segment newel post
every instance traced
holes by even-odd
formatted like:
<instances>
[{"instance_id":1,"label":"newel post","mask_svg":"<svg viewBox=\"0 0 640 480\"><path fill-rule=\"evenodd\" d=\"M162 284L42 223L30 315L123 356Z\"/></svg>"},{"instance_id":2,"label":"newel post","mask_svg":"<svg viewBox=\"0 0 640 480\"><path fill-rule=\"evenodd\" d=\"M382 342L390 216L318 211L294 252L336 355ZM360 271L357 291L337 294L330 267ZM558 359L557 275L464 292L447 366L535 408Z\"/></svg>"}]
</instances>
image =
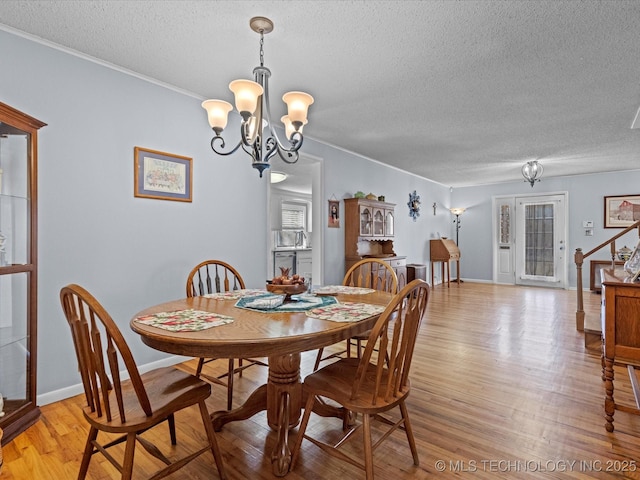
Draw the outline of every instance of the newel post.
<instances>
[{"instance_id":1,"label":"newel post","mask_svg":"<svg viewBox=\"0 0 640 480\"><path fill-rule=\"evenodd\" d=\"M581 248L577 248L574 256L574 260L576 265L577 275L576 282L577 280L577 300L576 323L576 328L579 332L584 330L584 325L585 313L583 307L583 296L582 273L582 267L584 259L584 255Z\"/></svg>"}]
</instances>

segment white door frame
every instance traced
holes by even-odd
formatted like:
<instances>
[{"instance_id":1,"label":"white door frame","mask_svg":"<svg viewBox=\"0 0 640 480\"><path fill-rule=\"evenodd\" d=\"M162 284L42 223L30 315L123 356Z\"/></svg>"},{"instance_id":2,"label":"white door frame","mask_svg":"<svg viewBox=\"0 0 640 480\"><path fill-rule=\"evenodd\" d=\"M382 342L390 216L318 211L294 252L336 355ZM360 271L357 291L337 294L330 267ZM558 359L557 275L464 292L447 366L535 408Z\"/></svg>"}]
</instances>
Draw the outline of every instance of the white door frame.
<instances>
[{"instance_id":1,"label":"white door frame","mask_svg":"<svg viewBox=\"0 0 640 480\"><path fill-rule=\"evenodd\" d=\"M524 238L519 238L516 231L517 211L517 202L521 199L538 197L542 200L547 197L562 196L564 206L562 224L553 230L558 234L556 244L557 251L562 252L557 256L561 267L557 282L553 285L547 282L526 281L525 283L530 285L563 288L568 288L568 253L567 249L568 227L568 204L569 198L567 190L560 192L548 192L537 194L502 195L492 197L492 227L493 263L493 283L501 283L516 284L516 273L517 267L516 262L519 257L515 250L524 244ZM509 244L500 243L500 227L499 204L511 204L509 227L511 233ZM506 274L500 270L504 269L505 259L509 260L508 264L512 271Z\"/></svg>"},{"instance_id":2,"label":"white door frame","mask_svg":"<svg viewBox=\"0 0 640 480\"><path fill-rule=\"evenodd\" d=\"M312 204L311 208L312 236L312 277L315 284L323 284L324 280L324 230L323 222L325 219L323 203L324 181L324 158L304 153L300 153L299 161L313 165L311 182L312 186ZM271 219L271 211L272 207L271 194L271 185L268 186L266 194L266 206L268 247L267 262L267 278L270 278L273 267L273 258L271 253L274 247L273 242ZM270 172L270 169L265 172Z\"/></svg>"}]
</instances>

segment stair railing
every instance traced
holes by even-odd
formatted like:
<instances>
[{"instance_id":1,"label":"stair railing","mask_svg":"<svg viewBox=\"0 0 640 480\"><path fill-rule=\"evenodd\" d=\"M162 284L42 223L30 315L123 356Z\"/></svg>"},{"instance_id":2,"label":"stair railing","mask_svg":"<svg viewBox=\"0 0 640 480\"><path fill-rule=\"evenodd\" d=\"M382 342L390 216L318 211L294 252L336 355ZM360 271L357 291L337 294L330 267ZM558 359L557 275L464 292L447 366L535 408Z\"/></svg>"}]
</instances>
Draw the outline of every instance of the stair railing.
<instances>
[{"instance_id":1,"label":"stair railing","mask_svg":"<svg viewBox=\"0 0 640 480\"><path fill-rule=\"evenodd\" d=\"M613 269L615 265L616 249L615 240L634 229L638 228L638 235L640 239L640 221L638 221L623 230L611 238L586 253L583 253L581 248L577 248L574 257L577 270L577 300L576 323L576 328L579 332L584 330L584 322L585 316L583 300L582 266L585 258L608 245L610 245L610 250Z\"/></svg>"}]
</instances>

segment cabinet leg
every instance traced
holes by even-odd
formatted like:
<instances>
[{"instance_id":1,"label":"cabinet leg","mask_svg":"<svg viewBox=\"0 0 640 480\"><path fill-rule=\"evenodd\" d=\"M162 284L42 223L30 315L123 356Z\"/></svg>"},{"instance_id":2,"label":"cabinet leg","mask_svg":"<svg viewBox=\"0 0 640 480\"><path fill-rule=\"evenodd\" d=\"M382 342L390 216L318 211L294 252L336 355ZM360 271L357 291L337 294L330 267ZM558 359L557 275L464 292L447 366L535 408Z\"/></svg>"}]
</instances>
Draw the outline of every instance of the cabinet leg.
<instances>
[{"instance_id":1,"label":"cabinet leg","mask_svg":"<svg viewBox=\"0 0 640 480\"><path fill-rule=\"evenodd\" d=\"M613 423L615 408L615 403L613 395L614 393L614 387L613 383L614 379L613 359L607 358L605 356L605 366L604 370L605 378L605 400L604 405L606 422L605 427L608 432L614 432L614 427Z\"/></svg>"}]
</instances>

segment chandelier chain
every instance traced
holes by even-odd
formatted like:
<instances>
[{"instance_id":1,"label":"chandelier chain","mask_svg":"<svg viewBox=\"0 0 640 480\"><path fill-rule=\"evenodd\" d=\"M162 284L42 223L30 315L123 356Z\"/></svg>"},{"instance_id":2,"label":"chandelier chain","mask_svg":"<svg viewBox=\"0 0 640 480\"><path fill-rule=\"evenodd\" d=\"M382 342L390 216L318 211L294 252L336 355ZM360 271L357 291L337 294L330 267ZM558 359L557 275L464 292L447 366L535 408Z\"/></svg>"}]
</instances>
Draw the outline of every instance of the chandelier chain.
<instances>
[{"instance_id":1,"label":"chandelier chain","mask_svg":"<svg viewBox=\"0 0 640 480\"><path fill-rule=\"evenodd\" d=\"M259 54L260 60L260 66L263 67L264 65L264 47L263 49L264 43L264 34L262 30L260 32L260 56Z\"/></svg>"}]
</instances>

